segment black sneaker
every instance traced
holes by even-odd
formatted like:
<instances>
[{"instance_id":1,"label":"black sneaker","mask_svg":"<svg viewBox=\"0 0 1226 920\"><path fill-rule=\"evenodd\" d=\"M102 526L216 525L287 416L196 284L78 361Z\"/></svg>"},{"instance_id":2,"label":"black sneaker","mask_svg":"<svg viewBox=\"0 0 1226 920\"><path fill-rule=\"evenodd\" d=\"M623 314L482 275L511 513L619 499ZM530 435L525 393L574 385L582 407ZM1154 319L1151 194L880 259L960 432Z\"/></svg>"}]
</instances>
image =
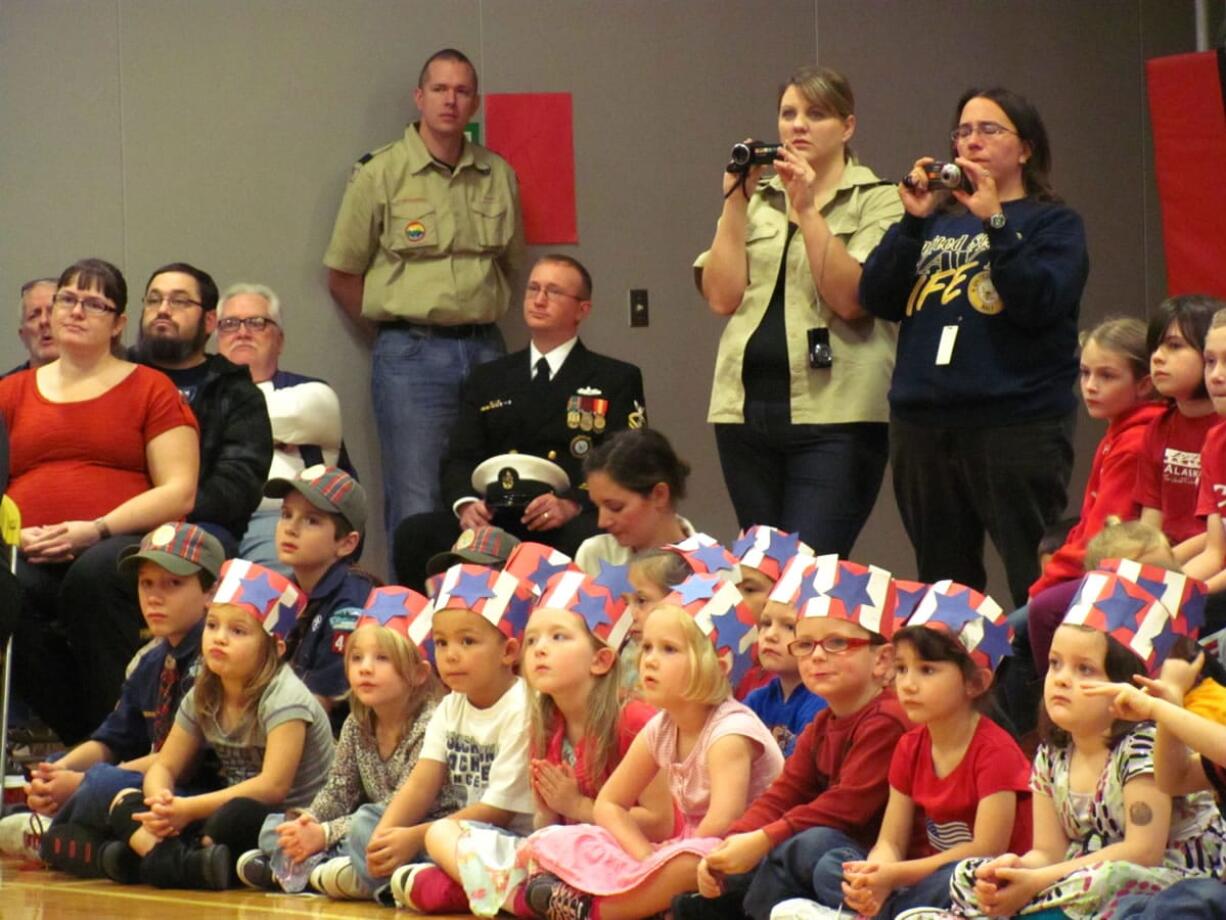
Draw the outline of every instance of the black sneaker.
<instances>
[{"instance_id":1,"label":"black sneaker","mask_svg":"<svg viewBox=\"0 0 1226 920\"><path fill-rule=\"evenodd\" d=\"M260 849L253 849L242 854L238 859L235 871L239 882L248 887L259 890L275 890L279 887L273 874L268 857Z\"/></svg>"},{"instance_id":2,"label":"black sneaker","mask_svg":"<svg viewBox=\"0 0 1226 920\"><path fill-rule=\"evenodd\" d=\"M98 878L104 874L100 864L100 850L108 839L96 831L68 821L48 829L42 833L38 851L41 858L48 866L82 878Z\"/></svg>"},{"instance_id":3,"label":"black sneaker","mask_svg":"<svg viewBox=\"0 0 1226 920\"><path fill-rule=\"evenodd\" d=\"M234 865L228 846L221 843L209 846L193 847L188 851L184 860L183 870L185 886L193 889L214 890L225 890L233 886Z\"/></svg>"},{"instance_id":4,"label":"black sneaker","mask_svg":"<svg viewBox=\"0 0 1226 920\"><path fill-rule=\"evenodd\" d=\"M100 847L99 854L99 864L103 874L112 881L121 884L135 884L140 881L141 857L124 842L117 840L109 840Z\"/></svg>"},{"instance_id":5,"label":"black sneaker","mask_svg":"<svg viewBox=\"0 0 1226 920\"><path fill-rule=\"evenodd\" d=\"M670 907L673 920L743 920L746 916L742 906L744 892L728 892L713 898L706 898L696 893L687 893L676 896L672 901Z\"/></svg>"}]
</instances>

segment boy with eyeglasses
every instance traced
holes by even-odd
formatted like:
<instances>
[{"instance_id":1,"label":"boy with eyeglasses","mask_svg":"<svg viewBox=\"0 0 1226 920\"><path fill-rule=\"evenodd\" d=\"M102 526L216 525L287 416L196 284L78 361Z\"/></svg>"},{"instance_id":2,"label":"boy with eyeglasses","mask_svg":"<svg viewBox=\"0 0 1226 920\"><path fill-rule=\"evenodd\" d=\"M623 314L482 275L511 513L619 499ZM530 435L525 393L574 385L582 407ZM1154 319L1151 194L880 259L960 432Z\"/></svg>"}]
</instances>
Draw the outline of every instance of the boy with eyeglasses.
<instances>
[{"instance_id":1,"label":"boy with eyeglasses","mask_svg":"<svg viewBox=\"0 0 1226 920\"><path fill-rule=\"evenodd\" d=\"M893 674L892 634L903 624L897 621L898 598L894 581L886 571L824 556L807 574L797 600L796 637L787 648L798 659L802 683L829 704L800 735L782 773L731 828L728 837L699 864L698 895L683 895L672 903L675 920L748 917L767 920L774 905L791 898L812 897L812 873L826 853L849 838L868 848L875 841L888 797L888 770L892 749L911 725L889 685Z\"/></svg>"}]
</instances>

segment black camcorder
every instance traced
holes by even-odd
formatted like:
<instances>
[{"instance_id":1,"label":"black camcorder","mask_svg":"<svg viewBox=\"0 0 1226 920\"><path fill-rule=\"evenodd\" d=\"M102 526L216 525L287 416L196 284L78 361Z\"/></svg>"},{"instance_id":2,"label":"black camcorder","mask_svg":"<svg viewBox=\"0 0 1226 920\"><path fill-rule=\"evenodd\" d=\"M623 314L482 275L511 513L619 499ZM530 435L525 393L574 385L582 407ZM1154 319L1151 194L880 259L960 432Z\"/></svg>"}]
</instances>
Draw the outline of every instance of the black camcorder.
<instances>
[{"instance_id":1,"label":"black camcorder","mask_svg":"<svg viewBox=\"0 0 1226 920\"><path fill-rule=\"evenodd\" d=\"M923 169L927 180L927 186L930 190L959 188L968 193L973 193L974 189L970 182L969 176L955 163L934 161L924 165ZM912 189L916 188L916 182L909 173L903 180L903 184Z\"/></svg>"},{"instance_id":2,"label":"black camcorder","mask_svg":"<svg viewBox=\"0 0 1226 920\"><path fill-rule=\"evenodd\" d=\"M729 174L745 173L755 166L768 165L778 158L783 145L761 142L752 140L734 144L731 150L730 159L726 169Z\"/></svg>"}]
</instances>

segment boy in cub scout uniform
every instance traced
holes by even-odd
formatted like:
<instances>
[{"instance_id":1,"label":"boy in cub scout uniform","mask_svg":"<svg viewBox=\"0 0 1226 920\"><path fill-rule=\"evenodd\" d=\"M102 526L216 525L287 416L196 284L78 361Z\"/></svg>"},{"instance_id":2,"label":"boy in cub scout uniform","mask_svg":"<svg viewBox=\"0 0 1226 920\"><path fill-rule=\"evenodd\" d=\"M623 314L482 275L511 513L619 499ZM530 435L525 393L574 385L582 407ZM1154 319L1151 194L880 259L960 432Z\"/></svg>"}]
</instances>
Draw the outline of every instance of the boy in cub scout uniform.
<instances>
[{"instance_id":1,"label":"boy in cub scout uniform","mask_svg":"<svg viewBox=\"0 0 1226 920\"><path fill-rule=\"evenodd\" d=\"M585 267L567 255L545 255L534 265L524 296L524 318L532 338L528 348L473 369L462 390L460 409L442 468L441 491L449 510L408 517L396 531L394 558L398 582L422 591L426 560L446 549L461 531L495 523L520 538L545 543L572 556L581 542L597 533L596 511L583 488L583 460L610 433L646 424L641 371L636 366L590 352L578 338L578 328L591 310L591 278ZM539 491L513 519L503 513L493 522L494 510L485 499L488 487L500 493L519 491L521 484L533 480L545 483L522 491ZM526 455L520 462L494 465L478 491L472 474L490 458L511 453Z\"/></svg>"},{"instance_id":2,"label":"boy in cub scout uniform","mask_svg":"<svg viewBox=\"0 0 1226 920\"><path fill-rule=\"evenodd\" d=\"M460 385L471 367L505 354L504 342L496 324L513 300L511 277L519 266L524 246L516 176L507 161L465 138L464 128L480 106L477 75L469 59L456 49L442 49L427 60L413 95L421 118L406 128L403 138L361 158L352 171L324 259L331 296L353 322L379 329L372 353L372 398L382 455L385 521L389 538L402 517L439 508L437 471L445 446L444 437L455 416Z\"/></svg>"}]
</instances>

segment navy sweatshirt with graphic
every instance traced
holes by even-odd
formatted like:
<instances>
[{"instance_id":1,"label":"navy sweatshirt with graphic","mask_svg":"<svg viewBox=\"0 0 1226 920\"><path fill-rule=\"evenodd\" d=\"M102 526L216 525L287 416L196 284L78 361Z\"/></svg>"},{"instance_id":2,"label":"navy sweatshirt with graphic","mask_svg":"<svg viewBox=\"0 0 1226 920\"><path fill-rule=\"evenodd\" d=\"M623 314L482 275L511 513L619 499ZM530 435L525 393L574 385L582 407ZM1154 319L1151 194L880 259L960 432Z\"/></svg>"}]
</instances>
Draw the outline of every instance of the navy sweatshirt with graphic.
<instances>
[{"instance_id":1,"label":"navy sweatshirt with graphic","mask_svg":"<svg viewBox=\"0 0 1226 920\"><path fill-rule=\"evenodd\" d=\"M897 357L889 398L893 414L910 423L950 427L996 425L1058 417L1075 409L1074 384L1078 374L1077 331L1079 304L1088 273L1088 256L1082 219L1068 207L1027 198L1004 203L1005 228L985 231L983 221L963 209L922 218L907 215L887 233L865 263L860 284L860 302L873 316L900 323ZM956 327L952 351L940 348L946 327Z\"/></svg>"}]
</instances>

